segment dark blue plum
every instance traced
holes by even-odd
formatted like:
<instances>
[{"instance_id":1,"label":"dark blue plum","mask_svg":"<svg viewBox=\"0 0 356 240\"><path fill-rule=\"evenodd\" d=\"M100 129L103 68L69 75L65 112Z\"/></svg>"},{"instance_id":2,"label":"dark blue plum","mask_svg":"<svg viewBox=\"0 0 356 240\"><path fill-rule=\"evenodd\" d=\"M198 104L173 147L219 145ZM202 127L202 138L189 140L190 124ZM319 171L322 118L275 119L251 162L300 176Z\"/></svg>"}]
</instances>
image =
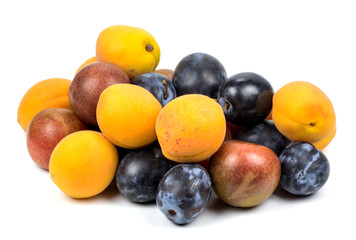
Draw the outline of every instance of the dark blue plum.
<instances>
[{"instance_id":1,"label":"dark blue plum","mask_svg":"<svg viewBox=\"0 0 356 240\"><path fill-rule=\"evenodd\" d=\"M325 184L328 179L330 171L329 162L325 155L310 143L294 142L287 146L282 152L279 157L281 164L281 173L280 184L281 188L295 195L309 195L314 193L320 189Z\"/></svg>"},{"instance_id":2,"label":"dark blue plum","mask_svg":"<svg viewBox=\"0 0 356 240\"><path fill-rule=\"evenodd\" d=\"M194 53L185 57L179 62L174 71L173 80L172 80L177 92L177 96L188 94L201 94L206 95L212 98L217 98L218 92L220 86L226 78L226 73L225 69L221 63L214 57L208 54L204 53Z\"/></svg>"},{"instance_id":3,"label":"dark blue plum","mask_svg":"<svg viewBox=\"0 0 356 240\"><path fill-rule=\"evenodd\" d=\"M177 164L169 160L164 157L158 144L154 144L153 146L135 150L128 151L124 157L120 160L115 177L117 187L124 196L131 201L140 203L151 202L155 201L158 184L168 170Z\"/></svg>"},{"instance_id":4,"label":"dark blue plum","mask_svg":"<svg viewBox=\"0 0 356 240\"><path fill-rule=\"evenodd\" d=\"M248 72L243 72L232 76L225 80L220 89L218 96L218 102L222 107L227 121L236 125L245 126L254 125L263 121L270 114L272 107L272 100L274 91L270 83L264 78L256 73Z\"/></svg>"},{"instance_id":5,"label":"dark blue plum","mask_svg":"<svg viewBox=\"0 0 356 240\"><path fill-rule=\"evenodd\" d=\"M165 76L161 74L153 72L151 73L147 73L141 74L137 76L130 80L131 84L139 85L140 86L146 89L151 92L160 103L161 103L162 107L172 100L177 97L176 91L174 86L172 82Z\"/></svg>"},{"instance_id":6,"label":"dark blue plum","mask_svg":"<svg viewBox=\"0 0 356 240\"><path fill-rule=\"evenodd\" d=\"M201 166L197 164L179 164L168 171L164 176L159 184L157 192L156 202L159 208L166 217L175 224L183 225L191 222L201 214L206 207L210 199L212 192L212 181L207 171Z\"/></svg>"},{"instance_id":7,"label":"dark blue plum","mask_svg":"<svg viewBox=\"0 0 356 240\"><path fill-rule=\"evenodd\" d=\"M291 141L279 132L275 125L274 125L273 121L263 121L263 122L253 126L247 127L238 134L234 139L240 140L246 142L259 144L269 148L275 152L278 157L280 154L287 145L291 143Z\"/></svg>"}]
</instances>

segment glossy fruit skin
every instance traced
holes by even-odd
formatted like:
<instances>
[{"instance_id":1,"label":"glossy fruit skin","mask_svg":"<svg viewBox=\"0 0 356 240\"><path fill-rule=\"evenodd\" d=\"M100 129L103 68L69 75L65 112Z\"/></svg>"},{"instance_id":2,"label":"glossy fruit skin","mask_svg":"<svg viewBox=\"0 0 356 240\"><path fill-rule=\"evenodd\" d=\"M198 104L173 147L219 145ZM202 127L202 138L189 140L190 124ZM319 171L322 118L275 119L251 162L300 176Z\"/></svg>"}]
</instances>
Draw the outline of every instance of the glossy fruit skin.
<instances>
[{"instance_id":1,"label":"glossy fruit skin","mask_svg":"<svg viewBox=\"0 0 356 240\"><path fill-rule=\"evenodd\" d=\"M274 91L270 83L264 78L256 73L248 72L242 72L234 75L225 80L220 89L218 96L218 103L223 107L225 116L228 121L234 124L243 126L254 125L264 120L269 114L272 108L272 100Z\"/></svg>"},{"instance_id":2,"label":"glossy fruit skin","mask_svg":"<svg viewBox=\"0 0 356 240\"><path fill-rule=\"evenodd\" d=\"M201 166L197 164L179 164L168 171L164 176L159 184L157 192L156 202L159 208L166 217L175 224L183 225L191 222L203 212L209 202L212 192L212 181L207 171Z\"/></svg>"},{"instance_id":3,"label":"glossy fruit skin","mask_svg":"<svg viewBox=\"0 0 356 240\"><path fill-rule=\"evenodd\" d=\"M287 145L291 143L291 141L280 133L272 121L263 121L263 122L253 126L248 127L241 131L234 139L246 142L259 144L265 146L269 148L275 152L278 157L280 154Z\"/></svg>"},{"instance_id":4,"label":"glossy fruit skin","mask_svg":"<svg viewBox=\"0 0 356 240\"><path fill-rule=\"evenodd\" d=\"M154 201L156 197L156 193L158 185L165 173L175 165L175 163L165 158L162 153L158 144L152 146L140 149L129 151L121 160L117 169L116 176L116 185L120 192L130 201L142 203Z\"/></svg>"},{"instance_id":5,"label":"glossy fruit skin","mask_svg":"<svg viewBox=\"0 0 356 240\"><path fill-rule=\"evenodd\" d=\"M271 196L279 184L281 171L280 162L277 155L270 149L264 146L252 143L243 142L238 140L228 140L223 143L219 149L209 160L209 173L213 183L214 191L219 198L228 204L235 207L253 207L263 203Z\"/></svg>"},{"instance_id":6,"label":"glossy fruit skin","mask_svg":"<svg viewBox=\"0 0 356 240\"><path fill-rule=\"evenodd\" d=\"M152 72L153 73L147 73L141 74L137 76L131 80L131 83L142 87L146 89L152 93L162 105L162 107L172 100L177 97L176 91L174 86L173 84L168 78L161 74Z\"/></svg>"},{"instance_id":7,"label":"glossy fruit skin","mask_svg":"<svg viewBox=\"0 0 356 240\"><path fill-rule=\"evenodd\" d=\"M221 63L214 57L208 54L204 53L194 53L185 57L179 62L174 71L173 78L173 83L176 89L178 97L185 94L191 94L193 93L206 95L212 98L217 98L218 92L220 86L226 78L226 73L225 69Z\"/></svg>"},{"instance_id":8,"label":"glossy fruit skin","mask_svg":"<svg viewBox=\"0 0 356 240\"><path fill-rule=\"evenodd\" d=\"M279 157L281 164L281 173L280 186L285 190L295 195L309 195L314 193L320 189L325 184L329 177L330 169L329 161L325 155L310 143L300 142L293 142L285 148Z\"/></svg>"}]
</instances>

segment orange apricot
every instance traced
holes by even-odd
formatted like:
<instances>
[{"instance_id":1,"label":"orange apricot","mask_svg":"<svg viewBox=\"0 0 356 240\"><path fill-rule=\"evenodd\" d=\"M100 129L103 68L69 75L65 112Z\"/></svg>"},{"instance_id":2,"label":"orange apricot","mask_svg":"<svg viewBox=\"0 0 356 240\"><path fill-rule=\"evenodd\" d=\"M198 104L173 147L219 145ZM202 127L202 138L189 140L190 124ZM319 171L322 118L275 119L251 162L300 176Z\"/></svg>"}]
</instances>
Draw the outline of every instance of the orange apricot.
<instances>
[{"instance_id":1,"label":"orange apricot","mask_svg":"<svg viewBox=\"0 0 356 240\"><path fill-rule=\"evenodd\" d=\"M317 142L312 143L314 146L320 150L322 150L328 146L329 144L334 138L336 134L336 128L335 128L330 135L323 139Z\"/></svg>"},{"instance_id":2,"label":"orange apricot","mask_svg":"<svg viewBox=\"0 0 356 240\"><path fill-rule=\"evenodd\" d=\"M319 88L311 83L303 81L295 81L285 85L274 94L273 103L272 118L278 130L284 135L292 141L317 142L325 138L332 133L336 125L336 117L332 102L330 100L326 94Z\"/></svg>"},{"instance_id":3,"label":"orange apricot","mask_svg":"<svg viewBox=\"0 0 356 240\"><path fill-rule=\"evenodd\" d=\"M103 134L113 143L118 146L125 148L132 149L143 147L155 141L157 138L155 130L155 125L156 119L162 107L158 100L147 90L142 87L131 84L120 83L112 85L104 90L100 96L97 107L97 119L98 125Z\"/></svg>"},{"instance_id":4,"label":"orange apricot","mask_svg":"<svg viewBox=\"0 0 356 240\"><path fill-rule=\"evenodd\" d=\"M118 162L118 153L116 147L103 136L100 132L89 130L83 130L71 134L65 137L57 144L52 153L49 165L49 172L52 180L64 193L73 198L86 198L94 196L105 190L109 186L115 175Z\"/></svg>"},{"instance_id":5,"label":"orange apricot","mask_svg":"<svg viewBox=\"0 0 356 240\"><path fill-rule=\"evenodd\" d=\"M75 73L75 75L83 68L92 63L98 62L97 61L97 59L95 55L94 57L92 57L88 59L79 67Z\"/></svg>"},{"instance_id":6,"label":"orange apricot","mask_svg":"<svg viewBox=\"0 0 356 240\"><path fill-rule=\"evenodd\" d=\"M171 81L172 81L173 77L173 75L174 71L170 69L157 69L153 72L159 73L165 76Z\"/></svg>"},{"instance_id":7,"label":"orange apricot","mask_svg":"<svg viewBox=\"0 0 356 240\"><path fill-rule=\"evenodd\" d=\"M116 25L105 28L98 36L96 44L96 57L98 61L108 62L116 64L124 70L131 79L140 74L149 72L153 72L158 65L160 60L160 49L154 37L147 31L141 28L131 26L119 25Z\"/></svg>"},{"instance_id":8,"label":"orange apricot","mask_svg":"<svg viewBox=\"0 0 356 240\"><path fill-rule=\"evenodd\" d=\"M18 107L17 116L17 121L24 130L27 131L28 126L35 115L41 111L45 109L52 108L64 108L71 109L68 96L68 92L71 81L67 79L61 78L50 78L39 82L34 85L26 92L21 101Z\"/></svg>"},{"instance_id":9,"label":"orange apricot","mask_svg":"<svg viewBox=\"0 0 356 240\"><path fill-rule=\"evenodd\" d=\"M165 106L157 117L156 126L157 137L163 153L168 159L182 163L197 162L205 160L215 153L221 145L224 140L226 131L226 121L221 106L211 98L207 96L199 94L187 94L174 99Z\"/></svg>"}]
</instances>

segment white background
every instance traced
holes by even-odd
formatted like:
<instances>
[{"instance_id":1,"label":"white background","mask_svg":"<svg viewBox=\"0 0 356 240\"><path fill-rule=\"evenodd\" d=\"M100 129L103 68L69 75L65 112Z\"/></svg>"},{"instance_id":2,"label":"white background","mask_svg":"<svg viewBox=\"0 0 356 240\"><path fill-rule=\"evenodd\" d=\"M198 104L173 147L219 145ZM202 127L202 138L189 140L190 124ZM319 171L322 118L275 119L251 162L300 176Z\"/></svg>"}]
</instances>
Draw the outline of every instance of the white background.
<instances>
[{"instance_id":1,"label":"white background","mask_svg":"<svg viewBox=\"0 0 356 240\"><path fill-rule=\"evenodd\" d=\"M137 1L133 0L119 1L37 1L1 1L0 6L0 29L1 113L0 217L1 221L0 239L208 239L218 238L247 239L324 239L355 239L355 173L356 165L354 137L355 133L356 31L356 10L351 1L207 1ZM227 206L213 197L208 208L191 224L181 227L170 223L154 204L142 205L131 203L118 193L114 187L95 197L84 200L74 200L63 194L52 182L47 171L42 170L34 164L27 152L25 134L16 121L17 107L22 97L29 88L40 80L55 77L72 79L77 68L86 60L95 55L95 43L99 32L110 25L124 24L144 28L154 36L161 48L161 61L158 68L174 68L183 57L194 52L204 52L213 55L223 63L229 76L244 71L256 72L270 81L276 91L289 81L304 80L316 84L330 97L336 110L338 131L334 140L324 151L330 162L331 174L324 188L310 197L295 198L279 190L260 206L250 209L240 209Z\"/></svg>"}]
</instances>

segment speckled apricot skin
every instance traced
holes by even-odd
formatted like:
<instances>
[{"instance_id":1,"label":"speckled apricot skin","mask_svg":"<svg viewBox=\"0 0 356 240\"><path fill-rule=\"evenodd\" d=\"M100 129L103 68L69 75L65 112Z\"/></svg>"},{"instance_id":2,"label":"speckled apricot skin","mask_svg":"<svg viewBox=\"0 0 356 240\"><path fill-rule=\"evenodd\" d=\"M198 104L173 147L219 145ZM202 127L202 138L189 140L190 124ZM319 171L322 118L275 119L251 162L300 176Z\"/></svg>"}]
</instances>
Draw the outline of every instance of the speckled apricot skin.
<instances>
[{"instance_id":1,"label":"speckled apricot skin","mask_svg":"<svg viewBox=\"0 0 356 240\"><path fill-rule=\"evenodd\" d=\"M156 126L157 137L164 155L171 160L182 163L198 162L208 159L220 147L225 138L226 128L226 121L221 106L211 98L207 96L199 94L187 94L174 99L165 106L157 117Z\"/></svg>"}]
</instances>

